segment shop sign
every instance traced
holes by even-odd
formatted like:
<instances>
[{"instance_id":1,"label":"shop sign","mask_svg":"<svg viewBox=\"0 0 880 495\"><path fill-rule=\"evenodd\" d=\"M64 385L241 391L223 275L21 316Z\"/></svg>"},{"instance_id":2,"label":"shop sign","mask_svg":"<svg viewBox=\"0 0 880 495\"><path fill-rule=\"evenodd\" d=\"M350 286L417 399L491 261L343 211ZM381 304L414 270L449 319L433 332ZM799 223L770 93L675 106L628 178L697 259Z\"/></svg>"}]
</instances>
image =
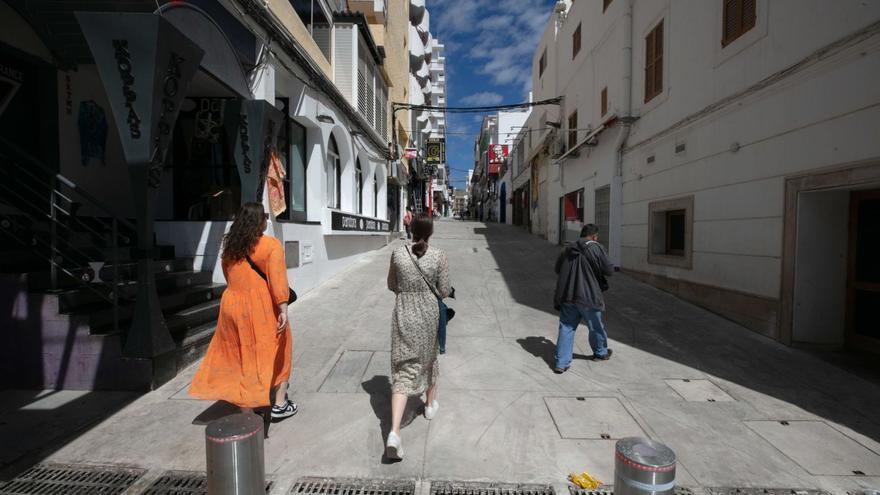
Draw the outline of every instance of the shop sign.
<instances>
[{"instance_id":1,"label":"shop sign","mask_svg":"<svg viewBox=\"0 0 880 495\"><path fill-rule=\"evenodd\" d=\"M415 148L406 148L404 153L404 157L407 159L413 159L417 158L417 149Z\"/></svg>"},{"instance_id":2,"label":"shop sign","mask_svg":"<svg viewBox=\"0 0 880 495\"><path fill-rule=\"evenodd\" d=\"M349 214L337 211L332 211L332 230L337 231L383 232L390 232L390 223L387 221L379 220L372 218Z\"/></svg>"},{"instance_id":3,"label":"shop sign","mask_svg":"<svg viewBox=\"0 0 880 495\"><path fill-rule=\"evenodd\" d=\"M261 200L268 170L268 158L282 124L284 114L266 100L235 100L228 103L224 117L229 120L225 126L230 141L234 143L233 158L236 164L241 182L242 202Z\"/></svg>"},{"instance_id":4,"label":"shop sign","mask_svg":"<svg viewBox=\"0 0 880 495\"><path fill-rule=\"evenodd\" d=\"M493 144L489 146L488 155L488 174L499 174L502 165L506 160L508 156L508 145L498 144Z\"/></svg>"},{"instance_id":5,"label":"shop sign","mask_svg":"<svg viewBox=\"0 0 880 495\"><path fill-rule=\"evenodd\" d=\"M130 166L149 166L148 185L157 189L172 134L186 89L199 67L205 52L161 16L144 13L77 12L76 15L96 64L108 98L126 159Z\"/></svg>"},{"instance_id":6,"label":"shop sign","mask_svg":"<svg viewBox=\"0 0 880 495\"><path fill-rule=\"evenodd\" d=\"M24 73L15 68L0 64L0 114L1 114L17 92L24 80Z\"/></svg>"},{"instance_id":7,"label":"shop sign","mask_svg":"<svg viewBox=\"0 0 880 495\"><path fill-rule=\"evenodd\" d=\"M441 164L445 162L445 138L429 138L426 142L426 163L431 164Z\"/></svg>"}]
</instances>

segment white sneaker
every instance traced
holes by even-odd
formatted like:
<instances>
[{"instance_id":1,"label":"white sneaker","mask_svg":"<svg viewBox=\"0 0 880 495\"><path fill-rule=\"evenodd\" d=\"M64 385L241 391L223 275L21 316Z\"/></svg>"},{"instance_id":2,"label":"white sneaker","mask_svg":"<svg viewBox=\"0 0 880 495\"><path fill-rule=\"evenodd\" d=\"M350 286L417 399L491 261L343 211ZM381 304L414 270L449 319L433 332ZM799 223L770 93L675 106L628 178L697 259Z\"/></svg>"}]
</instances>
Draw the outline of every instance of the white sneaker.
<instances>
[{"instance_id":1,"label":"white sneaker","mask_svg":"<svg viewBox=\"0 0 880 495\"><path fill-rule=\"evenodd\" d=\"M390 432L387 439L386 446L386 457L390 460L402 460L403 455L403 451L400 438L395 432Z\"/></svg>"},{"instance_id":2,"label":"white sneaker","mask_svg":"<svg viewBox=\"0 0 880 495\"><path fill-rule=\"evenodd\" d=\"M425 405L424 411L424 415L427 420L432 420L435 416L439 408L439 404L437 400L434 400L431 405Z\"/></svg>"}]
</instances>

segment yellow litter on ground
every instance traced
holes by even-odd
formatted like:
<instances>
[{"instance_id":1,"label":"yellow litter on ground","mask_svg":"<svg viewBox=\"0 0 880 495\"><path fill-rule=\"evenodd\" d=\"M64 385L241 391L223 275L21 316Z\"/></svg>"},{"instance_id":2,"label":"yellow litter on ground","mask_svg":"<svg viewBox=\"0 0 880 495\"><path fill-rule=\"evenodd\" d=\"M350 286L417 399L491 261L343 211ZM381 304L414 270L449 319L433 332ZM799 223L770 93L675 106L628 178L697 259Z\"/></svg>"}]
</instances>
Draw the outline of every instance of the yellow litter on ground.
<instances>
[{"instance_id":1,"label":"yellow litter on ground","mask_svg":"<svg viewBox=\"0 0 880 495\"><path fill-rule=\"evenodd\" d=\"M583 472L580 474L571 473L568 480L580 488L585 489L592 490L596 489L602 485L603 483L599 480L591 475L587 472Z\"/></svg>"}]
</instances>

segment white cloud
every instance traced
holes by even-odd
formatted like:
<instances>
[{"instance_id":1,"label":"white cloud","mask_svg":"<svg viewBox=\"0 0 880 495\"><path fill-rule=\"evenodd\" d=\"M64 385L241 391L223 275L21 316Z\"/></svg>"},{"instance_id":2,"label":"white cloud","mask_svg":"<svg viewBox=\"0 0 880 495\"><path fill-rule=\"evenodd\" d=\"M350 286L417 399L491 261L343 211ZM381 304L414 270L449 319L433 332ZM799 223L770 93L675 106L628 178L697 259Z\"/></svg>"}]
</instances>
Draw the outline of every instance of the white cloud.
<instances>
[{"instance_id":1,"label":"white cloud","mask_svg":"<svg viewBox=\"0 0 880 495\"><path fill-rule=\"evenodd\" d=\"M475 72L487 76L492 84L502 86L516 86L525 93L531 88L531 66L534 53L547 24L552 8L552 0L504 0L502 10L496 0L432 0L428 6L431 11L432 30L447 41L447 46L455 47L449 52L457 58L468 58L476 67Z\"/></svg>"},{"instance_id":2,"label":"white cloud","mask_svg":"<svg viewBox=\"0 0 880 495\"><path fill-rule=\"evenodd\" d=\"M495 105L501 103L503 99L503 96L496 92L487 91L483 92L478 92L464 97L460 100L463 105L470 106L484 106Z\"/></svg>"}]
</instances>

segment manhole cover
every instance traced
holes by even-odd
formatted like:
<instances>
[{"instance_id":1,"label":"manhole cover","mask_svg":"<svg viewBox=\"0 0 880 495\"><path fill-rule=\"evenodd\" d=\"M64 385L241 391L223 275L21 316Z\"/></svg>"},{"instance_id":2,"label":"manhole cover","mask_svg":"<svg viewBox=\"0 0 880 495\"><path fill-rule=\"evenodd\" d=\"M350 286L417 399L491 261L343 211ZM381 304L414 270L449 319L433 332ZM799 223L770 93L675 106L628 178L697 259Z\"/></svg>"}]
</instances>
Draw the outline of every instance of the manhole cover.
<instances>
[{"instance_id":1,"label":"manhole cover","mask_svg":"<svg viewBox=\"0 0 880 495\"><path fill-rule=\"evenodd\" d=\"M555 492L550 485L534 485L468 482L431 482L431 495L555 495Z\"/></svg>"},{"instance_id":2,"label":"manhole cover","mask_svg":"<svg viewBox=\"0 0 880 495\"><path fill-rule=\"evenodd\" d=\"M0 494L7 495L66 494L76 493L87 494L120 494L127 489L144 474L146 470L103 467L46 465L40 465L32 468L5 484L0 485Z\"/></svg>"},{"instance_id":3,"label":"manhole cover","mask_svg":"<svg viewBox=\"0 0 880 495\"><path fill-rule=\"evenodd\" d=\"M606 485L593 490L584 489L573 486L569 486L570 495L614 495L613 486L610 485ZM688 488L676 486L674 490L675 495L695 495L694 491Z\"/></svg>"},{"instance_id":4,"label":"manhole cover","mask_svg":"<svg viewBox=\"0 0 880 495\"><path fill-rule=\"evenodd\" d=\"M176 495L207 494L207 478L205 473L193 472L166 472L149 486L144 493L144 495ZM266 485L266 492L270 492L275 481L268 481Z\"/></svg>"},{"instance_id":5,"label":"manhole cover","mask_svg":"<svg viewBox=\"0 0 880 495\"><path fill-rule=\"evenodd\" d=\"M411 481L391 480L374 480L327 478L301 478L288 490L288 495L413 495L415 488L415 482Z\"/></svg>"}]
</instances>

